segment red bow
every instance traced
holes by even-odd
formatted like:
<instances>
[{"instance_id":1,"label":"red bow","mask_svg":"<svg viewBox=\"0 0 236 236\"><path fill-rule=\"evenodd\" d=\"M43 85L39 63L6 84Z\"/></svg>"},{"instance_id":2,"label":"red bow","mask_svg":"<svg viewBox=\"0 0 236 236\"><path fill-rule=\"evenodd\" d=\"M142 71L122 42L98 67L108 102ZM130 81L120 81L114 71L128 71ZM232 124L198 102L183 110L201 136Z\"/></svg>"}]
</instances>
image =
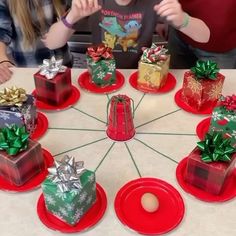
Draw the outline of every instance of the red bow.
<instances>
[{"instance_id":1,"label":"red bow","mask_svg":"<svg viewBox=\"0 0 236 236\"><path fill-rule=\"evenodd\" d=\"M92 46L88 47L87 51L87 55L91 57L93 60L94 61L96 62L102 59L113 59L112 50L110 47L107 47L103 44L101 44L97 46Z\"/></svg>"},{"instance_id":2,"label":"red bow","mask_svg":"<svg viewBox=\"0 0 236 236\"><path fill-rule=\"evenodd\" d=\"M220 105L224 106L227 110L234 111L236 111L236 95L231 95L233 96L226 96L223 101L221 101Z\"/></svg>"}]
</instances>

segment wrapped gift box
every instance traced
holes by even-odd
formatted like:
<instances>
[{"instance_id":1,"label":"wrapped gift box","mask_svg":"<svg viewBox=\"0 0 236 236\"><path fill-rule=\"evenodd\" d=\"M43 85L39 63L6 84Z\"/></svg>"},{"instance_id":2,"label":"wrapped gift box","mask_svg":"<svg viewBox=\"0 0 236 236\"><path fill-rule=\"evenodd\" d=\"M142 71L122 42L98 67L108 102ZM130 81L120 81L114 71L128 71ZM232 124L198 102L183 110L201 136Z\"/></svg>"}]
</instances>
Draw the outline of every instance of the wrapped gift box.
<instances>
[{"instance_id":1,"label":"wrapped gift box","mask_svg":"<svg viewBox=\"0 0 236 236\"><path fill-rule=\"evenodd\" d=\"M52 60L44 60L44 64L41 67L40 71L38 71L35 75L34 73L34 78L36 90L36 95L37 99L48 104L55 105L59 105L63 103L71 94L72 89L71 78L71 69L66 67L62 66L62 60L55 60L55 58L50 59Z\"/></svg>"},{"instance_id":2,"label":"wrapped gift box","mask_svg":"<svg viewBox=\"0 0 236 236\"><path fill-rule=\"evenodd\" d=\"M11 87L13 88L5 88L3 92L2 90L0 93L0 128L9 127L14 124L18 126L26 126L28 132L31 133L33 132L36 126L37 120L37 115L35 103L35 98L31 95L26 94L25 90L21 88Z\"/></svg>"},{"instance_id":3,"label":"wrapped gift box","mask_svg":"<svg viewBox=\"0 0 236 236\"><path fill-rule=\"evenodd\" d=\"M45 203L48 211L58 218L70 225L74 225L79 222L82 217L92 206L96 200L96 187L95 176L94 172L85 169L81 166L79 166L81 162L74 162L74 159L67 156L60 162L56 162L56 167L48 171L54 175L49 175L43 183L42 186Z\"/></svg>"},{"instance_id":4,"label":"wrapped gift box","mask_svg":"<svg viewBox=\"0 0 236 236\"><path fill-rule=\"evenodd\" d=\"M111 48L107 47L102 44L101 45L88 47L87 52L87 65L90 76L91 82L95 83L97 86L101 86L102 87L114 84L116 81L116 65L115 60L112 54Z\"/></svg>"},{"instance_id":5,"label":"wrapped gift box","mask_svg":"<svg viewBox=\"0 0 236 236\"><path fill-rule=\"evenodd\" d=\"M190 106L197 110L204 109L215 106L221 94L225 77L222 74L218 73L218 69L216 63L208 61L204 62L199 60L196 67L192 68L192 71L185 72L184 77L182 89L182 100Z\"/></svg>"},{"instance_id":6,"label":"wrapped gift box","mask_svg":"<svg viewBox=\"0 0 236 236\"><path fill-rule=\"evenodd\" d=\"M220 100L219 104L213 111L211 119L209 131L211 132L218 131L216 132L221 132L227 137L231 138L231 145L236 146L236 95L231 95L233 96L222 97Z\"/></svg>"},{"instance_id":7,"label":"wrapped gift box","mask_svg":"<svg viewBox=\"0 0 236 236\"><path fill-rule=\"evenodd\" d=\"M156 46L154 43L151 48L149 48L145 49L141 58L138 65L138 78L137 82L140 89L144 89L148 91L155 91L159 89L165 85L167 78L169 70L170 57L171 56L166 54L167 50L162 46Z\"/></svg>"},{"instance_id":8,"label":"wrapped gift box","mask_svg":"<svg viewBox=\"0 0 236 236\"><path fill-rule=\"evenodd\" d=\"M24 184L37 174L45 169L45 165L44 158L42 152L41 145L37 142L32 140L28 140L27 148L14 155L4 150L0 150L0 174L5 180L9 181L12 185L20 186ZM2 133L0 132L1 145L5 142L2 137ZM13 141L15 142L11 141L13 143L18 141L17 140ZM19 129L25 129L23 127ZM12 150L8 151L11 152Z\"/></svg>"},{"instance_id":9,"label":"wrapped gift box","mask_svg":"<svg viewBox=\"0 0 236 236\"><path fill-rule=\"evenodd\" d=\"M185 176L185 180L189 183L205 191L215 195L219 195L223 189L223 188L226 183L227 179L232 173L235 167L236 159L236 153L232 150L236 151L232 147L230 157L232 158L227 161L214 161L210 162L207 158L210 158L204 154L202 150L197 146L189 155L187 161L187 166ZM218 146L223 142L219 142ZM198 142L202 145L202 142ZM205 162L204 160L205 157Z\"/></svg>"}]
</instances>

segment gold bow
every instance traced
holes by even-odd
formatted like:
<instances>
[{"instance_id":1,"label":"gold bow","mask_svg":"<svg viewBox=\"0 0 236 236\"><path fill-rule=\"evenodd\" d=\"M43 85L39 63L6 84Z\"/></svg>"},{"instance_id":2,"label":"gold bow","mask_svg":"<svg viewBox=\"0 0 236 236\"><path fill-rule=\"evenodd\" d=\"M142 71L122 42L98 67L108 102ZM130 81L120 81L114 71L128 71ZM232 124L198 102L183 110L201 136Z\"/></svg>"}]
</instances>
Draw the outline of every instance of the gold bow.
<instances>
[{"instance_id":1,"label":"gold bow","mask_svg":"<svg viewBox=\"0 0 236 236\"><path fill-rule=\"evenodd\" d=\"M18 107L22 106L23 102L25 102L27 99L26 91L22 88L18 88L14 86L10 88L4 88L4 90L2 91L0 91L0 106L18 106Z\"/></svg>"}]
</instances>

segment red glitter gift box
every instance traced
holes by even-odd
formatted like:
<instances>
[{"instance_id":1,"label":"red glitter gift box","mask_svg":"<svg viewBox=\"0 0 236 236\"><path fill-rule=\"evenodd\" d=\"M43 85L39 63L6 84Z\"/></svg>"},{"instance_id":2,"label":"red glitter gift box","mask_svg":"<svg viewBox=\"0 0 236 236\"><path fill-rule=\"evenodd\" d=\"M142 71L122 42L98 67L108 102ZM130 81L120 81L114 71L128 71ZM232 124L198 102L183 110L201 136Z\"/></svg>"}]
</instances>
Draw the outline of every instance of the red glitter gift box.
<instances>
[{"instance_id":1,"label":"red glitter gift box","mask_svg":"<svg viewBox=\"0 0 236 236\"><path fill-rule=\"evenodd\" d=\"M182 100L190 106L197 110L205 109L209 107L214 107L216 104L221 94L225 77L221 74L215 71L211 73L213 73L215 77L214 79L209 77L208 76L209 71L203 72L199 75L195 73L192 71L189 71L185 72L184 77L182 89Z\"/></svg>"},{"instance_id":2,"label":"red glitter gift box","mask_svg":"<svg viewBox=\"0 0 236 236\"><path fill-rule=\"evenodd\" d=\"M45 164L40 143L37 142L32 140L29 140L28 147L25 151L20 152L17 154L13 156L9 155L4 151L0 151L0 176L1 176L12 184L19 186L23 185L25 183L37 174L45 169Z\"/></svg>"},{"instance_id":3,"label":"red glitter gift box","mask_svg":"<svg viewBox=\"0 0 236 236\"><path fill-rule=\"evenodd\" d=\"M50 66L48 66L49 68L45 66L44 70L46 70L46 72L42 73L42 69L34 75L34 78L36 90L36 95L37 99L46 103L53 105L59 105L65 101L70 95L72 90L71 79L71 69L69 68L65 68L62 73L58 68L58 72L54 74L52 74ZM47 77L47 73L48 71L49 78ZM48 62L51 63L51 61Z\"/></svg>"},{"instance_id":4,"label":"red glitter gift box","mask_svg":"<svg viewBox=\"0 0 236 236\"><path fill-rule=\"evenodd\" d=\"M185 181L205 191L215 195L219 195L221 192L226 182L228 177L229 177L235 167L236 159L236 153L233 154L230 162L221 162L223 161L207 163L203 161L202 162L201 154L202 156L202 151L197 147L189 154L188 158L186 171L185 176Z\"/></svg>"}]
</instances>

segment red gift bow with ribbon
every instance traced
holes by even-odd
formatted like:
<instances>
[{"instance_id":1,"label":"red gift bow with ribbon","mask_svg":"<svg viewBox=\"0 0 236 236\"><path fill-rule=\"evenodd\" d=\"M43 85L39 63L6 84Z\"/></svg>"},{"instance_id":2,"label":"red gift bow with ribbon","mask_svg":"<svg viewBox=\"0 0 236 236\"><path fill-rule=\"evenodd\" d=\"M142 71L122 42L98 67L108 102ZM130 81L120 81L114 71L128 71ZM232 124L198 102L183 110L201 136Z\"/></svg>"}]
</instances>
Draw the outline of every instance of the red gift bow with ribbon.
<instances>
[{"instance_id":1,"label":"red gift bow with ribbon","mask_svg":"<svg viewBox=\"0 0 236 236\"><path fill-rule=\"evenodd\" d=\"M92 46L88 47L87 51L87 55L92 58L93 61L96 62L97 62L102 59L113 59L112 49L109 47L107 47L103 44L101 44L97 46Z\"/></svg>"},{"instance_id":2,"label":"red gift bow with ribbon","mask_svg":"<svg viewBox=\"0 0 236 236\"><path fill-rule=\"evenodd\" d=\"M220 105L224 106L227 110L232 111L236 111L236 95L231 95L233 96L227 96L223 98L225 99L221 100Z\"/></svg>"},{"instance_id":3,"label":"red gift bow with ribbon","mask_svg":"<svg viewBox=\"0 0 236 236\"><path fill-rule=\"evenodd\" d=\"M142 48L143 54L141 58L141 59L143 62L152 63L156 63L160 61L165 61L167 58L167 54L166 54L168 50L162 45L163 46L158 46L153 43L151 47L151 48L144 47Z\"/></svg>"}]
</instances>

